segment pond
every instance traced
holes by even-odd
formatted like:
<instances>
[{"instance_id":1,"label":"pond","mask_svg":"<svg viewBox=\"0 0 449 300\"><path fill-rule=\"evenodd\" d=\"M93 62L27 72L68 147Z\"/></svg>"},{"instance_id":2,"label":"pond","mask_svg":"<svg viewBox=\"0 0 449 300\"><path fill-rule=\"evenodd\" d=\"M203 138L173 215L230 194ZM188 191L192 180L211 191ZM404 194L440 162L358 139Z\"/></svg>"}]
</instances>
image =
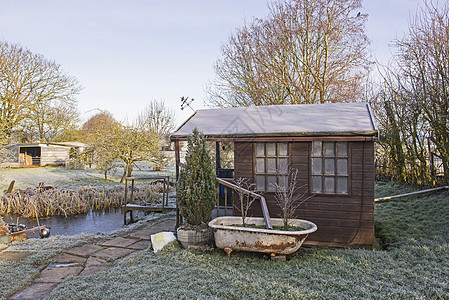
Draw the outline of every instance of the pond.
<instances>
[{"instance_id":1,"label":"pond","mask_svg":"<svg viewBox=\"0 0 449 300\"><path fill-rule=\"evenodd\" d=\"M99 232L103 233L107 233L124 227L123 215L122 211L120 209L110 212L90 212L86 214L82 214L65 217L66 216L56 216L44 218L44 217L37 219L31 219L19 218L19 224L23 224L30 228L40 225L46 225L51 231L51 235L74 235L82 233L95 233ZM17 223L17 216L3 216L4 221L7 223ZM137 218L143 217L143 213L137 214ZM29 237L33 237L33 234L29 234ZM134 216L136 219L136 212L134 212Z\"/></svg>"}]
</instances>

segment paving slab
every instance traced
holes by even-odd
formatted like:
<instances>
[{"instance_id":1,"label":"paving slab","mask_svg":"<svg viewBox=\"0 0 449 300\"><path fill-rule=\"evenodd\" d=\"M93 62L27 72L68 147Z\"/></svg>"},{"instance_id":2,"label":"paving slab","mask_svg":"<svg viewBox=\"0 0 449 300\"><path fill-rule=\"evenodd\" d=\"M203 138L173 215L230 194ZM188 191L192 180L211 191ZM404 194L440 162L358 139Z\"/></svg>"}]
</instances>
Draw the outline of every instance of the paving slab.
<instances>
[{"instance_id":1,"label":"paving slab","mask_svg":"<svg viewBox=\"0 0 449 300\"><path fill-rule=\"evenodd\" d=\"M26 288L22 291L11 297L10 299L14 300L25 299L41 299L52 291L57 285L57 283L36 283Z\"/></svg>"},{"instance_id":2,"label":"paving slab","mask_svg":"<svg viewBox=\"0 0 449 300\"><path fill-rule=\"evenodd\" d=\"M102 265L92 266L84 268L82 272L78 275L81 276L85 276L94 274L99 272L108 270L112 265L113 264L104 264Z\"/></svg>"},{"instance_id":3,"label":"paving slab","mask_svg":"<svg viewBox=\"0 0 449 300\"><path fill-rule=\"evenodd\" d=\"M149 228L145 228L134 232L128 235L127 238L132 238L146 240L150 240L151 238L151 234L148 229Z\"/></svg>"},{"instance_id":4,"label":"paving slab","mask_svg":"<svg viewBox=\"0 0 449 300\"><path fill-rule=\"evenodd\" d=\"M74 262L81 263L85 263L87 259L86 257L83 257L75 255L64 253L63 253L56 257L55 262L58 263L69 263Z\"/></svg>"},{"instance_id":5,"label":"paving slab","mask_svg":"<svg viewBox=\"0 0 449 300\"><path fill-rule=\"evenodd\" d=\"M154 224L149 224L144 227L144 228L134 232L127 236L131 238L136 238L149 240L151 239L151 235L157 233L165 231L173 231L174 233L174 227L175 229L176 222L175 218L170 218Z\"/></svg>"},{"instance_id":6,"label":"paving slab","mask_svg":"<svg viewBox=\"0 0 449 300\"><path fill-rule=\"evenodd\" d=\"M108 264L108 262L106 260L92 256L88 258L86 262L85 267L89 267L96 266L104 264Z\"/></svg>"},{"instance_id":7,"label":"paving slab","mask_svg":"<svg viewBox=\"0 0 449 300\"><path fill-rule=\"evenodd\" d=\"M134 238L129 238L117 237L115 238L107 241L101 244L101 246L112 247L120 247L125 248L132 244L136 243L136 239Z\"/></svg>"},{"instance_id":8,"label":"paving slab","mask_svg":"<svg viewBox=\"0 0 449 300\"><path fill-rule=\"evenodd\" d=\"M19 261L25 258L31 254L31 252L15 251L5 251L0 253L0 259L11 260Z\"/></svg>"},{"instance_id":9,"label":"paving slab","mask_svg":"<svg viewBox=\"0 0 449 300\"><path fill-rule=\"evenodd\" d=\"M37 279L35 279L35 282L40 283L59 283L67 279L77 275L82 271L83 267L79 266L75 266L77 267L48 267L42 271Z\"/></svg>"},{"instance_id":10,"label":"paving slab","mask_svg":"<svg viewBox=\"0 0 449 300\"><path fill-rule=\"evenodd\" d=\"M148 240L141 240L137 242L128 246L127 248L129 249L140 250L144 250L148 248L150 243L150 241Z\"/></svg>"},{"instance_id":11,"label":"paving slab","mask_svg":"<svg viewBox=\"0 0 449 300\"><path fill-rule=\"evenodd\" d=\"M112 248L107 248L98 252L95 253L91 256L108 260L115 260L136 251L137 250L123 248L119 248L111 247Z\"/></svg>"},{"instance_id":12,"label":"paving slab","mask_svg":"<svg viewBox=\"0 0 449 300\"><path fill-rule=\"evenodd\" d=\"M106 248L97 245L89 244L85 244L85 245L78 247L72 248L67 251L68 254L76 255L84 257L87 257L95 253L105 249Z\"/></svg>"}]
</instances>

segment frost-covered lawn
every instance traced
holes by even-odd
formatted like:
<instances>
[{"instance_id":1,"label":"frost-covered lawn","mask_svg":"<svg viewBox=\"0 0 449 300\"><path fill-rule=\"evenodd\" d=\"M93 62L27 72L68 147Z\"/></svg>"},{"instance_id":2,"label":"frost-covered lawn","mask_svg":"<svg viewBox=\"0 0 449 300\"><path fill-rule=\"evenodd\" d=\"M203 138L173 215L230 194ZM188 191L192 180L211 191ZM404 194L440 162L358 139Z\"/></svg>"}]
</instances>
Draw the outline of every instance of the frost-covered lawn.
<instances>
[{"instance_id":1,"label":"frost-covered lawn","mask_svg":"<svg viewBox=\"0 0 449 300\"><path fill-rule=\"evenodd\" d=\"M122 170L118 170L114 173L108 174L108 181L104 181L104 176L100 171L92 169L87 169L83 170L79 169L70 169L62 167L42 167L38 168L0 169L0 193L3 193L8 188L9 184L12 180L16 181L14 187L22 189L30 187L34 187L38 186L40 182L44 182L45 184L66 189L75 189L80 186L113 187L118 185L122 174ZM174 175L173 171L163 171L159 172L149 171L140 171L137 169L133 172L133 176L147 176L160 174L169 175Z\"/></svg>"},{"instance_id":2,"label":"frost-covered lawn","mask_svg":"<svg viewBox=\"0 0 449 300\"><path fill-rule=\"evenodd\" d=\"M336 249L322 248L302 249L287 262L272 262L263 255L239 253L232 254L232 258L228 259L222 251L216 250L208 252L193 252L182 249L176 244L157 254L149 250L133 254L120 261L110 270L86 277L76 277L68 280L50 294L49 299L140 299L144 298L165 299L212 299L216 298L233 299L248 298L252 299L345 298L422 299L447 299L449 295L449 193L447 192L406 198L376 204L376 217L377 229L383 242L388 246L388 250L379 251L354 249ZM400 193L409 189L389 183L377 183L377 196Z\"/></svg>"},{"instance_id":3,"label":"frost-covered lawn","mask_svg":"<svg viewBox=\"0 0 449 300\"><path fill-rule=\"evenodd\" d=\"M39 267L48 265L55 256L63 252L67 249L90 242L94 242L100 239L109 239L126 233L147 222L152 222L156 219L167 215L165 214L153 214L148 216L144 219L138 222L108 234L96 233L98 234L83 234L71 236L63 236L59 235L50 237L46 239L30 239L20 242L8 247L7 251L29 252L31 254L24 259L19 261L0 259L0 299L4 299L9 296L22 289L31 283L32 279L36 277L39 273Z\"/></svg>"}]
</instances>

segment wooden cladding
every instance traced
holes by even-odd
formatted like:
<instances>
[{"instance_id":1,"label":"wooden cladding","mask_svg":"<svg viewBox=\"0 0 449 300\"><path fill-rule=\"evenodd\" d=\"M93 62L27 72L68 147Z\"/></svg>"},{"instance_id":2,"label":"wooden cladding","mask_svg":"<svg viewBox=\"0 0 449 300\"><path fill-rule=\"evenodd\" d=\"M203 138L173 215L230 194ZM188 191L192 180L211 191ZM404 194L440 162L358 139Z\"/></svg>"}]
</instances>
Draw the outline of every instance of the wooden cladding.
<instances>
[{"instance_id":1,"label":"wooden cladding","mask_svg":"<svg viewBox=\"0 0 449 300\"><path fill-rule=\"evenodd\" d=\"M324 194L315 194L298 208L296 217L309 220L317 224L319 230L308 237L305 244L336 246L347 246L360 247L372 245L374 241L374 141L359 141L355 142L349 141L347 145L348 172L348 193L332 195ZM299 170L298 185L303 188L298 192L302 193L306 190L312 195L311 185L312 169L311 160L312 142L290 142L289 147L289 162L291 167ZM255 176L255 147L255 143L242 143L236 142L234 149L235 178L242 177L254 182ZM281 211L276 204L274 193L266 192L264 194L271 217L278 217ZM262 216L260 205L255 202L250 210L249 215L256 216Z\"/></svg>"}]
</instances>

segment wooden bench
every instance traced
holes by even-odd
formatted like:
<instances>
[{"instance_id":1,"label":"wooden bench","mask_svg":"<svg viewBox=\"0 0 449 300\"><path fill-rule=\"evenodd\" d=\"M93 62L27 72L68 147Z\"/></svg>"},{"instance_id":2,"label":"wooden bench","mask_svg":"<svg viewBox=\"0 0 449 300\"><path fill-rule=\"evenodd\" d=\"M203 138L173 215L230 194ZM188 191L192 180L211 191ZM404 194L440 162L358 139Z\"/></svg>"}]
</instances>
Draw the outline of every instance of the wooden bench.
<instances>
[{"instance_id":1,"label":"wooden bench","mask_svg":"<svg viewBox=\"0 0 449 300\"><path fill-rule=\"evenodd\" d=\"M168 203L169 176L149 176L145 177L125 177L125 203L122 208L124 213L124 224L127 225L127 214L129 211L130 217L130 222L133 222L133 211L142 211L159 212L163 212L172 210L176 210L176 206L169 206ZM163 180L163 188L162 201L161 205L142 205L134 204L134 190L135 180ZM129 182L130 180L131 184L131 188L130 192L128 192Z\"/></svg>"}]
</instances>

